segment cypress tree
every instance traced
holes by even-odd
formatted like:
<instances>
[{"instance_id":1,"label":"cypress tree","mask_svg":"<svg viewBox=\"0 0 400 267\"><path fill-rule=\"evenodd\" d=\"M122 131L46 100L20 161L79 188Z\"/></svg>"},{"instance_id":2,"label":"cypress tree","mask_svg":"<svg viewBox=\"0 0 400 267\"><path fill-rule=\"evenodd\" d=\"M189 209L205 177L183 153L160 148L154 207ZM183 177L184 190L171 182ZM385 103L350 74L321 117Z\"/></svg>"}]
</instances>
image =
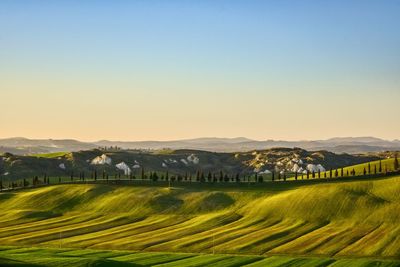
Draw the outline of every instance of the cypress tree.
<instances>
[{"instance_id":1,"label":"cypress tree","mask_svg":"<svg viewBox=\"0 0 400 267\"><path fill-rule=\"evenodd\" d=\"M298 174L296 170L295 175L295 180L299 179L298 178Z\"/></svg>"},{"instance_id":2,"label":"cypress tree","mask_svg":"<svg viewBox=\"0 0 400 267\"><path fill-rule=\"evenodd\" d=\"M229 182L229 178L227 174L225 172L223 180L225 182Z\"/></svg>"},{"instance_id":3,"label":"cypress tree","mask_svg":"<svg viewBox=\"0 0 400 267\"><path fill-rule=\"evenodd\" d=\"M366 168L364 166L363 173L364 177L366 174Z\"/></svg>"},{"instance_id":4,"label":"cypress tree","mask_svg":"<svg viewBox=\"0 0 400 267\"><path fill-rule=\"evenodd\" d=\"M144 168L141 168L141 179L144 180L145 178Z\"/></svg>"},{"instance_id":5,"label":"cypress tree","mask_svg":"<svg viewBox=\"0 0 400 267\"><path fill-rule=\"evenodd\" d=\"M382 173L382 162L380 159L379 164L379 173Z\"/></svg>"},{"instance_id":6,"label":"cypress tree","mask_svg":"<svg viewBox=\"0 0 400 267\"><path fill-rule=\"evenodd\" d=\"M272 171L272 176L271 180L274 181L275 179L275 171Z\"/></svg>"},{"instance_id":7,"label":"cypress tree","mask_svg":"<svg viewBox=\"0 0 400 267\"><path fill-rule=\"evenodd\" d=\"M399 168L399 163L398 159L397 154L395 154L394 161L394 171L397 171Z\"/></svg>"},{"instance_id":8,"label":"cypress tree","mask_svg":"<svg viewBox=\"0 0 400 267\"><path fill-rule=\"evenodd\" d=\"M205 182L205 176L203 172L201 172L200 179L201 182Z\"/></svg>"}]
</instances>

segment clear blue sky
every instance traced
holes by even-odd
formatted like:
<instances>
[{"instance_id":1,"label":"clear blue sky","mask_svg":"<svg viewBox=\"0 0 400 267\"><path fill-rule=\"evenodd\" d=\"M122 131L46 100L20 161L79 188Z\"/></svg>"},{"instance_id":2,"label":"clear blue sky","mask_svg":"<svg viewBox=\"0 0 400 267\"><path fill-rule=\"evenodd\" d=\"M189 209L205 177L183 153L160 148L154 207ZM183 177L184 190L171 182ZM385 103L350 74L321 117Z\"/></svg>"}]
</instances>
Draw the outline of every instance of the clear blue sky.
<instances>
[{"instance_id":1,"label":"clear blue sky","mask_svg":"<svg viewBox=\"0 0 400 267\"><path fill-rule=\"evenodd\" d=\"M131 140L188 138L203 136L244 136L257 139L316 139L337 136L371 135L390 139L399 138L400 62L400 1L144 1L2 1L0 3L0 96L2 109L0 137L21 136L40 138L74 138L86 140L109 139Z\"/></svg>"}]
</instances>

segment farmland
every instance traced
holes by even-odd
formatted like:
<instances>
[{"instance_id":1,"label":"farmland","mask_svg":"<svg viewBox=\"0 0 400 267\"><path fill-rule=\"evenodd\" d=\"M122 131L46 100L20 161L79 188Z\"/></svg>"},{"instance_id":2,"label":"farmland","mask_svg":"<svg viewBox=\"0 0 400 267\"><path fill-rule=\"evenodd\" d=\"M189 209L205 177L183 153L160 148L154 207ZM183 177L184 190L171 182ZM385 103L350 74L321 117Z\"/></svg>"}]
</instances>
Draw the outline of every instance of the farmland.
<instances>
[{"instance_id":1,"label":"farmland","mask_svg":"<svg viewBox=\"0 0 400 267\"><path fill-rule=\"evenodd\" d=\"M281 256L258 256L248 255L244 256L238 255L179 253L159 252L142 252L122 251L98 250L88 249L84 250L78 249L59 249L34 247L30 248L18 247L0 247L0 265L5 266L35 267L42 266L130 266L163 266L167 267L196 266L205 266L205 265L221 267L247 266L250 267L273 266L330 266L343 267L351 265L354 266L398 266L400 263L395 260L387 260L343 258L311 257Z\"/></svg>"},{"instance_id":2,"label":"farmland","mask_svg":"<svg viewBox=\"0 0 400 267\"><path fill-rule=\"evenodd\" d=\"M177 186L169 188L159 185L64 184L0 193L1 215L0 246L37 246L49 248L66 248L108 250L124 250L146 252L238 254L267 257L277 255L330 258L335 257L349 257L387 259L399 259L400 185L400 176L382 179L359 181L327 181L316 183L275 182L261 187L203 185L199 187Z\"/></svg>"}]
</instances>

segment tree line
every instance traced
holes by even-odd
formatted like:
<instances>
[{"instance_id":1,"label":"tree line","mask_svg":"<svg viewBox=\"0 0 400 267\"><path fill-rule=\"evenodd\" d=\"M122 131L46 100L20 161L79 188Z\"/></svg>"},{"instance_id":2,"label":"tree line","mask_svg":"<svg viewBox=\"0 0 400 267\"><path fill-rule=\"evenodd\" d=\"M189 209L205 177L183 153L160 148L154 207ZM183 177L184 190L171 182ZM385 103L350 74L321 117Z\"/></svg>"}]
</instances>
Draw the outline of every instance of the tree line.
<instances>
[{"instance_id":1,"label":"tree line","mask_svg":"<svg viewBox=\"0 0 400 267\"><path fill-rule=\"evenodd\" d=\"M89 172L81 171L70 171L69 181L64 178L58 177L58 183L67 182L76 182L95 181L100 180L104 181L119 180L133 180L175 182L188 182L211 183L233 183L231 182L241 183L246 182L261 183L266 181L266 176L258 173L250 174L243 174L238 172L233 174L225 172L221 170L217 172L204 172L201 170L196 171L195 173L187 172L183 174L172 174L168 171L164 172L160 172L150 171L146 172L144 168L141 168L140 172L137 176L132 172L128 175L124 175L120 172L109 173L105 170L99 171L95 169ZM317 172L308 170L304 173L294 173L294 180L329 178L351 177L358 176L354 168L350 168L331 169L322 173L319 169ZM12 189L16 188L50 184L50 178L45 172L42 177L36 176L30 179L24 179L21 181L9 181L7 187ZM387 174L391 171L387 166L382 164L382 160L372 166L369 162L363 169L362 176L383 174ZM286 172L272 171L269 177L272 182L277 181L287 181L288 177ZM396 154L393 165L393 171L400 171L399 162ZM0 179L0 191L6 187ZM53 178L52 183L57 183L57 178Z\"/></svg>"}]
</instances>

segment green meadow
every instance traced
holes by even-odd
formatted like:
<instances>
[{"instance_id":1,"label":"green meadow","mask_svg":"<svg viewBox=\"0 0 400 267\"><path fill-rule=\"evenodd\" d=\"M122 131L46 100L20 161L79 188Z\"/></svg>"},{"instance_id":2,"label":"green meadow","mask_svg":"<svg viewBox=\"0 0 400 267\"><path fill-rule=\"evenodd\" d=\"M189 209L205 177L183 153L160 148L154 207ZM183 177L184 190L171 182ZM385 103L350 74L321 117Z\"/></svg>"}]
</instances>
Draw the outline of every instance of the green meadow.
<instances>
[{"instance_id":1,"label":"green meadow","mask_svg":"<svg viewBox=\"0 0 400 267\"><path fill-rule=\"evenodd\" d=\"M76 266L80 267L93 266L120 266L124 267L157 266L162 267L201 266L232 267L238 266L259 267L270 266L275 267L282 266L330 266L334 267L359 266L379 266L384 267L399 266L400 262L395 260L366 259L346 258L312 257L294 256L265 256L243 255L213 254L180 253L160 252L136 252L120 250L66 249L62 249L35 247L28 248L20 247L0 247L0 262L1 266L37 267L42 266Z\"/></svg>"},{"instance_id":2,"label":"green meadow","mask_svg":"<svg viewBox=\"0 0 400 267\"><path fill-rule=\"evenodd\" d=\"M267 183L262 186L223 186L203 185L198 187L181 185L170 188L158 185L62 184L0 193L0 246L40 247L40 250L20 249L24 253L16 255L13 249L4 248L0 257L3 262L14 260L35 259L38 265L59 266L66 256L68 260L99 263L111 261L140 264L130 257L156 257L152 263L144 262L143 266L161 264L157 258L174 258L165 266L200 266L209 264L213 266L241 266L245 264L252 266L345 266L349 264L356 266L397 266L400 253L400 176L387 178L352 181L329 180L308 182ZM98 252L111 257L88 257L83 255L93 250L110 250L114 252ZM171 256L162 256L150 253L166 253ZM113 253L123 253L117 258ZM59 249L70 251L62 254Z\"/></svg>"}]
</instances>

